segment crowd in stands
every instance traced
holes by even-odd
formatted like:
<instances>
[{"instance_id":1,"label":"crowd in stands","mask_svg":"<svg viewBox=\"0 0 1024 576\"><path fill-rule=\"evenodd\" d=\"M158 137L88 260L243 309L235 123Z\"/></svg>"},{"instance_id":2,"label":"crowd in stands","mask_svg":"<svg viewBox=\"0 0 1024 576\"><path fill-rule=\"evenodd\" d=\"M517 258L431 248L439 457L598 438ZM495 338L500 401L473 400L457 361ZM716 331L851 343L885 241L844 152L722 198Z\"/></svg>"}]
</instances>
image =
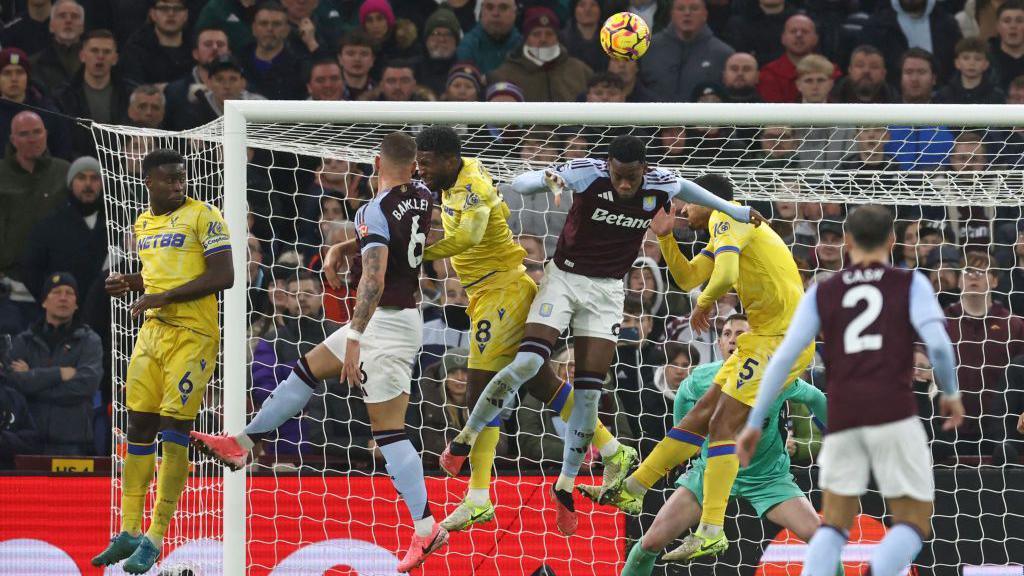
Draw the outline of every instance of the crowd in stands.
<instances>
[{"instance_id":1,"label":"crowd in stands","mask_svg":"<svg viewBox=\"0 0 1024 576\"><path fill-rule=\"evenodd\" d=\"M46 0L0 0L0 137L6 144L0 167L0 468L13 467L15 454L108 455L113 385L110 301L101 288L110 263L102 173L89 122L181 131L219 119L227 100L578 102L1001 103L1024 104L1024 0L801 0ZM598 153L615 133L628 132L648 137L651 161L682 168L844 172L861 188L915 185L938 192L952 186L996 186L984 177L1024 166L1024 129L961 130L954 127L736 127L686 126L640 128L462 126L467 152L510 156L535 166ZM954 435L941 431L934 404L935 388L925 353L916 355L915 386L935 443L936 460L1018 461L1021 440L1014 421L1024 406L1024 228L1019 205L949 208L925 202L917 207L899 206L895 264L925 272L940 294L957 348L969 422ZM348 319L356 285L333 289L319 274L325 246L354 237L353 214L373 194L372 166L351 162L249 150L249 299L251 402L258 407L301 355ZM616 362L608 377L601 415L619 436L648 450L671 425L672 398L693 367L723 359L718 342L740 303L733 295L718 302L713 330L694 333L686 322L694 295L681 292L667 275L655 238L650 233L629 276ZM422 447L435 457L468 417L465 350L473 345L466 293L444 261L425 265L422 287L425 327L410 418ZM288 422L266 451L283 457L315 453L338 459L375 454L364 407L346 386L333 379L308 407L307 417ZM808 284L842 268L844 204L807 201L757 204L792 249ZM503 189L529 274L539 282L569 208L542 196L520 196ZM506 432L498 453L526 464L559 461L564 426L554 413L525 395L517 417L505 413ZM640 62L610 61L597 42L603 18L622 9L640 14L653 30L651 48ZM797 422L791 447L797 461L811 462L816 433ZM690 255L698 252L707 232L689 230L681 220L673 234ZM550 360L557 375L571 381L574 351L569 345ZM121 152L135 158L145 151L146 140L132 137ZM811 369L806 380L823 388L828 375ZM815 181L795 178L778 184L797 190ZM428 243L441 235L438 216Z\"/></svg>"}]
</instances>

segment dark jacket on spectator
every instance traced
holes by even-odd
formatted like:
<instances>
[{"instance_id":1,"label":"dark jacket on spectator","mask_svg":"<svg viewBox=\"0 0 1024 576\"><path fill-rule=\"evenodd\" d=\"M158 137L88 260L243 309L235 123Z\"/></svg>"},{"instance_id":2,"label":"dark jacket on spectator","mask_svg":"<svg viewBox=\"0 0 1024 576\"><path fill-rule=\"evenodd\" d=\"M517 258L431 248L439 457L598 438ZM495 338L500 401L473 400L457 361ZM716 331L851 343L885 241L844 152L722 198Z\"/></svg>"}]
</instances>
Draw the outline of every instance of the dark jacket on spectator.
<instances>
[{"instance_id":1,"label":"dark jacket on spectator","mask_svg":"<svg viewBox=\"0 0 1024 576\"><path fill-rule=\"evenodd\" d=\"M130 87L146 84L168 83L186 74L192 68L191 43L185 38L179 47L165 47L160 44L153 24L148 24L134 33L121 51L119 66L125 81Z\"/></svg>"},{"instance_id":2,"label":"dark jacket on spectator","mask_svg":"<svg viewBox=\"0 0 1024 576\"><path fill-rule=\"evenodd\" d=\"M64 113L77 118L94 119L89 107L88 100L85 93L85 84L83 70L79 70L74 79L57 94L56 98L59 109ZM130 92L127 86L116 73L111 78L112 89L110 99L111 123L118 124L129 124L130 120L127 115L127 109L129 104ZM89 129L77 124L72 127L72 148L75 156L97 156L94 139Z\"/></svg>"},{"instance_id":3,"label":"dark jacket on spectator","mask_svg":"<svg viewBox=\"0 0 1024 576\"><path fill-rule=\"evenodd\" d=\"M522 45L523 38L519 31L513 28L506 38L498 40L491 38L478 23L474 28L464 35L457 48L456 55L459 61L473 62L482 73L489 76L490 72L499 67L513 51ZM494 81L488 77L489 83Z\"/></svg>"},{"instance_id":4,"label":"dark jacket on spectator","mask_svg":"<svg viewBox=\"0 0 1024 576\"><path fill-rule=\"evenodd\" d=\"M56 104L37 87L30 83L27 88L25 103L19 103L9 100L0 98L0 142L5 143L9 141L11 123L15 115L26 110L36 111L42 119L47 131L47 145L51 154L58 158L69 160L72 155L69 124L57 109Z\"/></svg>"},{"instance_id":5,"label":"dark jacket on spectator","mask_svg":"<svg viewBox=\"0 0 1024 576\"><path fill-rule=\"evenodd\" d=\"M34 454L40 452L40 442L39 435L25 399L18 391L4 383L0 376L0 470L14 469L14 456L21 454Z\"/></svg>"},{"instance_id":6,"label":"dark jacket on spectator","mask_svg":"<svg viewBox=\"0 0 1024 576\"><path fill-rule=\"evenodd\" d=\"M1001 48L1000 38L996 36L989 40L989 56L993 78L997 85L1005 91L1009 91L1009 85L1013 80L1019 76L1024 75L1024 57L1016 58L1004 52Z\"/></svg>"},{"instance_id":7,"label":"dark jacket on spectator","mask_svg":"<svg viewBox=\"0 0 1024 576\"><path fill-rule=\"evenodd\" d=\"M600 43L600 26L595 32L594 36L588 40L582 36L574 21L570 21L567 27L563 29L559 35L560 42L569 53L586 64L595 72L602 72L608 68L608 57L604 52Z\"/></svg>"},{"instance_id":8,"label":"dark jacket on spectator","mask_svg":"<svg viewBox=\"0 0 1024 576\"><path fill-rule=\"evenodd\" d=\"M49 94L55 94L75 77L82 65L79 56L81 42L66 48L51 40L42 51L30 57L30 61L32 66L31 79L44 87Z\"/></svg>"},{"instance_id":9,"label":"dark jacket on spectator","mask_svg":"<svg viewBox=\"0 0 1024 576\"><path fill-rule=\"evenodd\" d=\"M937 92L934 99L935 103L954 104L1004 104L1006 100L1006 93L994 83L990 77L985 77L977 87L972 89L967 89L963 86L959 74L954 74L949 83Z\"/></svg>"},{"instance_id":10,"label":"dark jacket on spectator","mask_svg":"<svg viewBox=\"0 0 1024 576\"><path fill-rule=\"evenodd\" d=\"M304 67L304 61L287 48L278 54L268 68L261 68L256 62L254 47L250 47L245 53L241 63L245 71L245 75L248 90L259 94L270 100L302 100L307 98L306 83Z\"/></svg>"},{"instance_id":11,"label":"dark jacket on spectator","mask_svg":"<svg viewBox=\"0 0 1024 576\"><path fill-rule=\"evenodd\" d=\"M619 402L626 413L634 437L641 439L641 448L653 449L654 445L672 426L672 402L654 385L656 367L664 365L664 358L655 344L645 341L642 346L628 345L620 345L616 347L616 362L614 366L614 386Z\"/></svg>"},{"instance_id":12,"label":"dark jacket on spectator","mask_svg":"<svg viewBox=\"0 0 1024 576\"><path fill-rule=\"evenodd\" d=\"M191 121L193 107L206 91L206 87L200 80L194 65L185 75L167 84L164 90L165 102L165 124L169 130L183 130L194 127Z\"/></svg>"},{"instance_id":13,"label":"dark jacket on spectator","mask_svg":"<svg viewBox=\"0 0 1024 576\"><path fill-rule=\"evenodd\" d=\"M39 52L44 49L50 37L49 26L49 17L41 23L29 17L27 13L23 13L5 25L0 33L0 45L7 47L18 47L30 56Z\"/></svg>"},{"instance_id":14,"label":"dark jacket on spectator","mask_svg":"<svg viewBox=\"0 0 1024 576\"><path fill-rule=\"evenodd\" d=\"M755 1L749 4L745 13L732 15L729 20L722 35L722 39L737 51L750 53L756 57L759 67L764 65L782 55L785 52L780 40L783 32L786 20L796 12L789 5L780 14L766 14Z\"/></svg>"},{"instance_id":15,"label":"dark jacket on spectator","mask_svg":"<svg viewBox=\"0 0 1024 576\"><path fill-rule=\"evenodd\" d=\"M837 80L830 96L830 101L838 103L891 103L897 101L896 92L887 82L882 84L875 93L862 99L862 97L858 94L854 85L848 76Z\"/></svg>"},{"instance_id":16,"label":"dark jacket on spectator","mask_svg":"<svg viewBox=\"0 0 1024 576\"><path fill-rule=\"evenodd\" d=\"M42 292L45 275L55 271L70 271L83 290L87 290L100 272L107 255L107 229L101 199L97 201L100 205L95 224L91 229L87 226L77 198L68 193L69 202L55 213L39 222L32 230L26 243L21 266L21 279L39 303L45 298Z\"/></svg>"},{"instance_id":17,"label":"dark jacket on spectator","mask_svg":"<svg viewBox=\"0 0 1024 576\"><path fill-rule=\"evenodd\" d=\"M0 165L0 274L9 274L20 257L26 241L35 223L52 213L67 201L66 177L69 166L67 162L46 154L37 161L34 172L29 173L16 161L14 147L8 143L5 156Z\"/></svg>"},{"instance_id":18,"label":"dark jacket on spectator","mask_svg":"<svg viewBox=\"0 0 1024 576\"><path fill-rule=\"evenodd\" d=\"M14 338L11 356L12 360L24 360L30 367L29 371L20 373L8 371L7 376L11 385L28 399L29 408L41 436L43 454L87 455L92 453L93 425L93 404L102 374L102 346L99 336L88 326L75 321L55 329L42 320ZM61 378L60 367L73 367L76 371L74 377L66 381Z\"/></svg>"},{"instance_id":19,"label":"dark jacket on spectator","mask_svg":"<svg viewBox=\"0 0 1024 576\"><path fill-rule=\"evenodd\" d=\"M909 47L908 41L899 24L897 13L886 1L884 6L872 16L864 26L861 38L861 43L873 45L883 52L890 84L899 85L901 75L900 58ZM929 18L933 52L937 65L936 76L938 85L947 81L953 68L954 52L955 45L962 35L955 18L941 7L936 5L930 12ZM935 0L928 0L933 6Z\"/></svg>"},{"instance_id":20,"label":"dark jacket on spectator","mask_svg":"<svg viewBox=\"0 0 1024 576\"><path fill-rule=\"evenodd\" d=\"M196 22L195 29L200 30L207 27L220 27L226 32L232 53L239 54L253 41L252 31L252 22L254 18L258 2L248 7L244 6L240 0L211 0L203 7Z\"/></svg>"},{"instance_id":21,"label":"dark jacket on spectator","mask_svg":"<svg viewBox=\"0 0 1024 576\"><path fill-rule=\"evenodd\" d=\"M679 38L674 27L670 26L653 37L650 49L640 63L637 90L642 100L653 102L685 102L691 100L694 90L700 83L720 81L724 63L735 50L713 35L709 27L705 27L692 41L686 42Z\"/></svg>"},{"instance_id":22,"label":"dark jacket on spectator","mask_svg":"<svg viewBox=\"0 0 1024 576\"><path fill-rule=\"evenodd\" d=\"M441 60L430 58L425 58L419 61L415 69L415 77L420 85L428 87L438 96L442 95L446 91L448 74L452 67L457 62L457 58L454 56L450 58Z\"/></svg>"},{"instance_id":23,"label":"dark jacket on spectator","mask_svg":"<svg viewBox=\"0 0 1024 576\"><path fill-rule=\"evenodd\" d=\"M571 56L563 46L558 57L543 66L539 66L525 57L520 50L511 53L504 64L488 74L488 80L493 83L503 81L512 82L521 88L528 102L563 102L574 101L578 95L586 89L587 83L593 74L592 70L580 60Z\"/></svg>"}]
</instances>

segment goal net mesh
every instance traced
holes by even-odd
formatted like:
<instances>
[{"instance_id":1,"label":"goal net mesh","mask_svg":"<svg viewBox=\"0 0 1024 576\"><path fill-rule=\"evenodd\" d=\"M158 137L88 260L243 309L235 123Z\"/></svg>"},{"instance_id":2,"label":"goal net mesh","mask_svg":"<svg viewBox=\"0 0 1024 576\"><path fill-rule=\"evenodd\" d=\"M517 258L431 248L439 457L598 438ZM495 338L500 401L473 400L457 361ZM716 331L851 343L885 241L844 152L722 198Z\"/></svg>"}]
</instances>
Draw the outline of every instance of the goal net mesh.
<instances>
[{"instance_id":1,"label":"goal net mesh","mask_svg":"<svg viewBox=\"0 0 1024 576\"><path fill-rule=\"evenodd\" d=\"M990 254L990 296L1001 308L1024 316L1021 277L1014 273L1021 201L1024 135L1011 130L895 127L459 125L465 156L480 158L512 209L509 224L528 252L527 271L540 281L544 259L551 258L570 202L557 208L548 195L518 196L506 185L518 173L585 156L604 157L613 137L632 133L648 141L648 161L686 177L717 171L735 182L738 198L763 212L792 250L807 286L843 266L841 226L848 210L865 201L890 205L896 217L895 263L925 272L937 288L943 305L956 307L963 282L978 275L976 253ZM249 256L246 318L223 318L224 322L246 322L249 338L248 413L251 417L299 357L350 317L356 286L333 290L322 280L321 261L327 245L352 238L354 213L374 191L373 161L381 137L394 130L419 131L416 124L249 123L246 131ZM248 471L247 546L251 573L266 574L284 566L327 569L349 565L359 573L394 570L394 554L406 546L412 525L371 442L365 406L347 387L333 378L314 396L302 417L286 422ZM942 432L926 355L916 355L915 387L933 446L937 478L935 535L918 560L919 569L955 572L963 557L1001 565L1019 559L1024 513L1009 504L1022 498L1014 438L1021 382L1016 364L1024 364L1024 334L1018 320L990 319L988 332L960 312L950 312L968 413L967 424L955 433ZM505 412L492 493L497 521L454 536L448 551L427 562L449 573L537 573L545 565L556 574L616 574L636 537L648 528L685 465L649 494L639 521L577 499L581 532L571 540L558 536L547 488L557 473L564 425L544 403L522 394L515 410ZM664 269L655 238L649 233L626 282L628 321L639 325L640 341L620 341L605 387L601 418L619 439L647 454L671 426L675 386L693 367L722 359L715 342L727 316L742 310L734 294L720 299L711 333L694 333L686 322L697 292L681 292ZM467 488L467 478L446 479L436 466L439 453L466 419L460 400L465 356L476 341L465 311L466 297L450 267L440 262L424 265L420 296L424 317L424 346L415 364L408 428L426 463L430 504L438 519L454 509ZM104 170L112 272L138 271L130 227L149 200L139 171L142 157L157 146L177 149L187 157L190 195L220 207L223 197L223 124L216 122L190 132L172 133L96 125L93 130ZM804 548L743 501L730 504L726 532L735 544L716 566L723 573L798 573ZM194 471L169 535L169 547L221 539L222 471L205 458L193 453ZM131 299L114 299L112 308L115 457L112 503L118 504L126 419L124 377L139 325L127 312ZM820 510L815 461L821 438L804 406L786 407L777 433L789 435L794 477ZM872 491L843 558L851 568L864 559L884 531L877 521L886 510ZM196 424L199 431L222 432L222 381L217 371ZM685 255L697 254L708 236L679 222L675 234ZM193 549L189 562L214 565L220 552L212 545ZM580 480L600 484L600 456L590 455ZM803 379L824 390L827 377L819 358ZM572 355L555 353L555 372L571 378ZM117 506L112 507L112 531L120 525ZM437 217L430 243L442 235ZM659 563L658 571L683 572Z\"/></svg>"}]
</instances>

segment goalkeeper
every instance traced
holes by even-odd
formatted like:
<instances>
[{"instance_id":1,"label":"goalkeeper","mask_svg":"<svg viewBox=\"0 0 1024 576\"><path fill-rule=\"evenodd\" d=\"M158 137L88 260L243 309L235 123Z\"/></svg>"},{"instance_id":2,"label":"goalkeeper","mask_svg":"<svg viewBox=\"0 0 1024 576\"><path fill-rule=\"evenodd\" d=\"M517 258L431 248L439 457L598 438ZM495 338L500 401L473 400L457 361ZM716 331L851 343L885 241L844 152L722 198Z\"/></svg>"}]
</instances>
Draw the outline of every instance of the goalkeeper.
<instances>
[{"instance_id":1,"label":"goalkeeper","mask_svg":"<svg viewBox=\"0 0 1024 576\"><path fill-rule=\"evenodd\" d=\"M824 426L816 417L826 415L826 399L824 394L812 385L798 379L779 396L762 427L767 432L758 445L750 466L741 470L731 490L730 498L744 498L753 506L758 515L794 532L798 537L807 542L820 524L820 518L789 472L790 460L781 434L772 432L779 430L779 415L786 400L804 403L815 416L815 423ZM631 549L621 576L650 576L659 551L700 520L707 447L705 442L701 455L675 484L679 487L659 511L651 527ZM735 351L738 337L750 329L745 314L734 314L727 319L717 344L724 360L698 366L679 387L674 400L674 420L677 424L711 386L715 375L722 365ZM600 495L600 486L581 486L577 488L584 496L596 501ZM663 561L686 561L686 554L676 550L663 555Z\"/></svg>"},{"instance_id":2,"label":"goalkeeper","mask_svg":"<svg viewBox=\"0 0 1024 576\"><path fill-rule=\"evenodd\" d=\"M449 258L470 299L468 311L471 321L471 336L468 380L471 408L495 374L511 362L515 356L524 333L526 319L538 287L526 273L523 263L526 251L514 241L507 222L510 211L479 160L462 157L460 137L451 127L431 125L417 135L417 163L420 177L433 193L440 195L444 238L426 247L423 260L430 261ZM494 507L490 500L489 488L496 446L499 440L500 419L495 418L482 431L468 454L471 467L470 484L466 499L441 523L448 531L457 531L494 518ZM636 450L621 444L598 422L593 441L602 456L605 486L619 484L637 460ZM526 385L529 393L545 403L567 421L575 403L571 383L561 383L547 366L541 373Z\"/></svg>"}]
</instances>

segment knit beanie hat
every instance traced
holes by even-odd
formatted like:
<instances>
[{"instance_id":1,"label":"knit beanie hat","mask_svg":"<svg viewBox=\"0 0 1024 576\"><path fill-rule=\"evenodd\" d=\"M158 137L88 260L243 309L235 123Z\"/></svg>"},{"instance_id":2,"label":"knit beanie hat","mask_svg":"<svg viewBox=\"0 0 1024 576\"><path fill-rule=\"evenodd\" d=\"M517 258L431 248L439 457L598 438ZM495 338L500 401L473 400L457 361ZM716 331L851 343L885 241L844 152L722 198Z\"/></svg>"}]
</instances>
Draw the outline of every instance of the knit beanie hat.
<instances>
[{"instance_id":1,"label":"knit beanie hat","mask_svg":"<svg viewBox=\"0 0 1024 576\"><path fill-rule=\"evenodd\" d=\"M454 12L447 7L442 6L433 12L427 19L424 25L424 38L428 38L436 28L443 27L451 31L451 32L457 40L461 38L462 32L458 19Z\"/></svg>"},{"instance_id":2,"label":"knit beanie hat","mask_svg":"<svg viewBox=\"0 0 1024 576\"><path fill-rule=\"evenodd\" d=\"M388 23L389 27L393 27L395 23L395 16L392 8L388 0L365 0L360 7L359 12L359 17L360 25L363 26L368 15L375 12L383 14Z\"/></svg>"}]
</instances>

